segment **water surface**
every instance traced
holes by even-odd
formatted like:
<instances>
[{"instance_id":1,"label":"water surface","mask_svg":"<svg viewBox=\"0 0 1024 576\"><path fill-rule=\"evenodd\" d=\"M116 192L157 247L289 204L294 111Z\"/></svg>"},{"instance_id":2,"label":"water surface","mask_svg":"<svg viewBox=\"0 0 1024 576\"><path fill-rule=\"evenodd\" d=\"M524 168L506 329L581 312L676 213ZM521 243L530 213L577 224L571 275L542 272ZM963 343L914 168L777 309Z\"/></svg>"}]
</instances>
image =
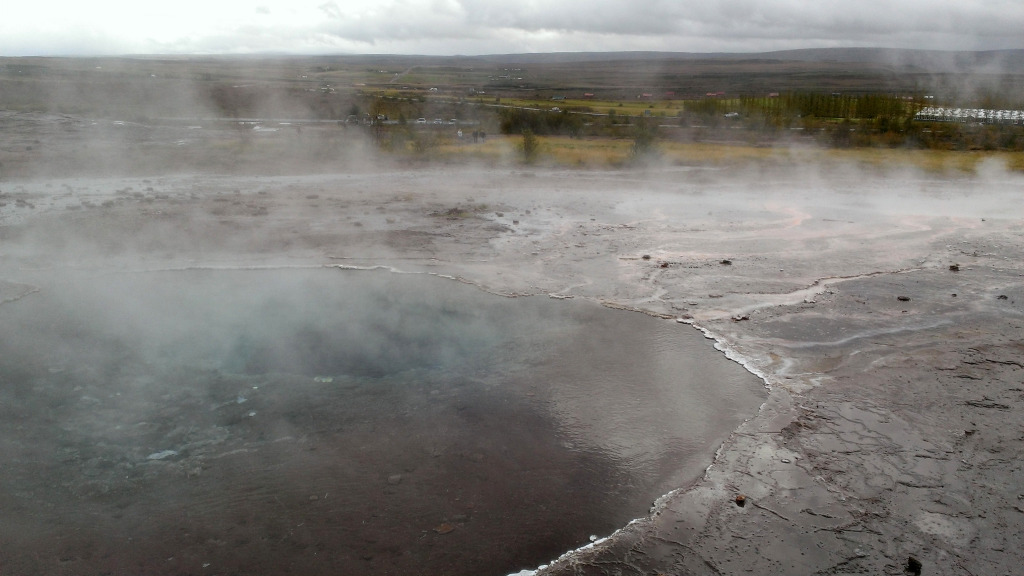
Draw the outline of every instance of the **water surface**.
<instances>
[{"instance_id":1,"label":"water surface","mask_svg":"<svg viewBox=\"0 0 1024 576\"><path fill-rule=\"evenodd\" d=\"M9 573L210 574L505 574L542 563L645 514L654 498L699 476L724 437L755 410L765 396L758 380L714 350L709 342L687 326L578 301L498 297L452 281L426 276L326 269L288 270L28 273L18 280L40 287L34 294L0 306L0 447L5 465L0 470L0 563Z\"/></svg>"}]
</instances>

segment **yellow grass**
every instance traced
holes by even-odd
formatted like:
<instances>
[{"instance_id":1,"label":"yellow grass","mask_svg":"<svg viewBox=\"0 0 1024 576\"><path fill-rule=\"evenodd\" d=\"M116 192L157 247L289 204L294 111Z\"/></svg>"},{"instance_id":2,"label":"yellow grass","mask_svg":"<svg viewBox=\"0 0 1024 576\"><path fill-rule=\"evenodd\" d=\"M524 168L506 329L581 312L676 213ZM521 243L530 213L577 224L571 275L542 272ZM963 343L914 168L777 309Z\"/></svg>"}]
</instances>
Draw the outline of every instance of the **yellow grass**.
<instances>
[{"instance_id":1,"label":"yellow grass","mask_svg":"<svg viewBox=\"0 0 1024 576\"><path fill-rule=\"evenodd\" d=\"M578 167L605 167L619 165L628 159L632 143L628 140L604 138L600 139L573 139L566 137L542 137L538 156L540 161L563 166Z\"/></svg>"},{"instance_id":2,"label":"yellow grass","mask_svg":"<svg viewBox=\"0 0 1024 576\"><path fill-rule=\"evenodd\" d=\"M665 158L678 164L693 165L709 164L714 165L743 164L755 162L777 162L784 161L789 157L788 150L784 148L775 148L709 143L690 143L664 142L656 145L657 149Z\"/></svg>"},{"instance_id":3,"label":"yellow grass","mask_svg":"<svg viewBox=\"0 0 1024 576\"><path fill-rule=\"evenodd\" d=\"M612 111L615 115L627 116L641 116L648 110L650 115L670 117L676 116L684 106L682 101L625 100L621 101L606 101L577 99L553 100L548 99L540 100L534 99L502 98L499 104L505 106L519 107L544 110L550 110L557 107L562 110L585 108L590 108L593 113L600 114L607 114ZM480 98L480 103L495 104L494 99L486 99Z\"/></svg>"},{"instance_id":4,"label":"yellow grass","mask_svg":"<svg viewBox=\"0 0 1024 576\"><path fill-rule=\"evenodd\" d=\"M1003 152L932 150L917 150L858 148L847 150L829 150L827 156L829 160L855 162L865 166L885 169L912 168L932 173L961 174L971 174L976 172L983 163L1004 167L1009 170L1024 171L1024 152Z\"/></svg>"},{"instance_id":5,"label":"yellow grass","mask_svg":"<svg viewBox=\"0 0 1024 576\"><path fill-rule=\"evenodd\" d=\"M422 153L427 159L447 161L471 161L492 164L500 162L513 161L516 155L515 146L521 141L521 137L489 136L482 142L473 143L468 137L461 142L449 138Z\"/></svg>"},{"instance_id":6,"label":"yellow grass","mask_svg":"<svg viewBox=\"0 0 1024 576\"><path fill-rule=\"evenodd\" d=\"M670 165L734 167L766 165L781 166L819 165L824 167L850 165L882 171L912 169L941 174L972 174L985 162L1016 171L1024 171L1024 152L998 152L885 149L873 148L831 149L807 147L792 148L699 142L689 143L661 141L656 143L649 159L653 162ZM627 138L596 138L574 139L564 136L538 136L539 149L534 161L535 165L577 168L614 168L626 165L631 161L633 141ZM418 155L426 160L459 161L477 161L490 164L503 163L524 163L521 147L523 137L494 135L480 143L458 142L451 140L440 141Z\"/></svg>"},{"instance_id":7,"label":"yellow grass","mask_svg":"<svg viewBox=\"0 0 1024 576\"><path fill-rule=\"evenodd\" d=\"M1024 171L1024 152L998 152L889 149L873 148L833 149L775 147L702 143L660 143L658 149L664 158L674 162L690 165L723 165L727 166L768 163L782 165L816 164L825 166L845 164L880 170L915 169L931 173L952 174L973 174L984 163L1004 167L1009 170Z\"/></svg>"}]
</instances>

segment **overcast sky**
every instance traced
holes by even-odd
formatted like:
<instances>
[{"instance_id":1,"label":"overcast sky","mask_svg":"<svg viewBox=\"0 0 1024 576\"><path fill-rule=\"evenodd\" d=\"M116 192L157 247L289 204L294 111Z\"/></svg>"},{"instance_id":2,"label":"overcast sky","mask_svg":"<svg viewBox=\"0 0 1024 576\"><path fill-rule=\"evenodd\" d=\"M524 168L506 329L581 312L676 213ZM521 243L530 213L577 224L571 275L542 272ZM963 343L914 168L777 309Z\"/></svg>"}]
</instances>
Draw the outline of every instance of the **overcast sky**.
<instances>
[{"instance_id":1,"label":"overcast sky","mask_svg":"<svg viewBox=\"0 0 1024 576\"><path fill-rule=\"evenodd\" d=\"M0 56L48 55L173 54L248 53L277 52L301 54L345 53L448 54L489 54L530 52L646 50L696 52L757 52L807 47L862 46L957 50L1024 48L1024 0L429 0L92 0L6 0L0 24Z\"/></svg>"}]
</instances>

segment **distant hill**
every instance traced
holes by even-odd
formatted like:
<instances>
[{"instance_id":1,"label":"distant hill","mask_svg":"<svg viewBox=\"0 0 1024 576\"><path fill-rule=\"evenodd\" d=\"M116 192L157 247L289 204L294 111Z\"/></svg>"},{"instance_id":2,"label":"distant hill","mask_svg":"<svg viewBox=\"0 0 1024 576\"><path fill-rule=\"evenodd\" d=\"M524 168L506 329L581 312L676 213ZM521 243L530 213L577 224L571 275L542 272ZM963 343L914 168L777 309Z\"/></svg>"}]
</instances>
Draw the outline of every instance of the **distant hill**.
<instances>
[{"instance_id":1,"label":"distant hill","mask_svg":"<svg viewBox=\"0 0 1024 576\"><path fill-rule=\"evenodd\" d=\"M1024 73L1024 50L974 51L948 51L852 47L846 48L801 49L755 53L703 53L681 52L574 52L507 54L457 57L472 60L506 63L537 64L553 64L628 61L634 62L695 61L844 63L857 63L891 65L933 72L977 72L979 67L1003 72Z\"/></svg>"},{"instance_id":2,"label":"distant hill","mask_svg":"<svg viewBox=\"0 0 1024 576\"><path fill-rule=\"evenodd\" d=\"M457 67L469 70L519 70L522 74L497 74L506 78L486 83L490 91L599 92L609 97L623 98L638 93L672 93L681 97L695 97L710 92L750 94L792 91L871 93L938 94L950 101L963 101L981 105L987 100L1018 100L1024 106L1024 50L978 51L946 51L854 47L844 48L807 49L752 53L612 52L578 52L503 54L476 56L406 56L390 55L328 56L322 58L371 66L436 68Z\"/></svg>"},{"instance_id":3,"label":"distant hill","mask_svg":"<svg viewBox=\"0 0 1024 576\"><path fill-rule=\"evenodd\" d=\"M351 64L409 66L467 66L475 64L512 65L535 65L626 62L749 62L773 63L792 62L815 63L856 63L904 67L933 72L976 72L981 68L995 72L1024 73L1024 50L968 51L949 51L879 48L847 47L841 48L801 49L765 52L739 53L714 52L710 53L643 51L611 52L567 52L440 56L436 55L372 54L346 54L301 56L278 54L185 56L173 55L142 55L119 57L137 59L191 61L225 61L248 62L268 61L347 62Z\"/></svg>"},{"instance_id":4,"label":"distant hill","mask_svg":"<svg viewBox=\"0 0 1024 576\"><path fill-rule=\"evenodd\" d=\"M240 55L0 58L0 109L128 116L184 116L204 107L220 115L252 114L344 118L352 108L363 105L366 95L400 91L423 98L436 92L463 97L587 98L596 102L636 99L700 99L711 93L717 97L759 96L786 92L862 94L931 95L936 103L974 108L1024 109L1024 50L957 52L872 48L830 48L751 53L606 52L511 54L464 56L396 55Z\"/></svg>"},{"instance_id":5,"label":"distant hill","mask_svg":"<svg viewBox=\"0 0 1024 576\"><path fill-rule=\"evenodd\" d=\"M872 48L831 48L794 50L763 53L756 56L781 60L817 62L869 62L907 67L934 72L977 72L981 69L998 72L1024 73L1024 50L972 51L948 51Z\"/></svg>"}]
</instances>

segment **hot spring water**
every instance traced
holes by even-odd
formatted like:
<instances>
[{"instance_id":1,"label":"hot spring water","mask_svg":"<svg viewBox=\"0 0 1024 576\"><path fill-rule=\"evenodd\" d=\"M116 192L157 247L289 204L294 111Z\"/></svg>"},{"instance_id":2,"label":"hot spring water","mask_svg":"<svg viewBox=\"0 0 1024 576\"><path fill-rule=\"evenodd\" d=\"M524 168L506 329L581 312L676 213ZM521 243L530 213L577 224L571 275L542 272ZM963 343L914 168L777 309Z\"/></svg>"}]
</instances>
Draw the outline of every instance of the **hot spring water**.
<instances>
[{"instance_id":1,"label":"hot spring water","mask_svg":"<svg viewBox=\"0 0 1024 576\"><path fill-rule=\"evenodd\" d=\"M535 566L647 513L654 498L699 477L719 443L765 398L761 383L687 326L578 301L500 297L451 281L427 276L325 269L285 270L30 273L24 280L40 291L0 307L0 403L4 465L0 471L0 509L4 509L2 565L13 573L223 574L228 573L402 573L503 574Z\"/></svg>"}]
</instances>

